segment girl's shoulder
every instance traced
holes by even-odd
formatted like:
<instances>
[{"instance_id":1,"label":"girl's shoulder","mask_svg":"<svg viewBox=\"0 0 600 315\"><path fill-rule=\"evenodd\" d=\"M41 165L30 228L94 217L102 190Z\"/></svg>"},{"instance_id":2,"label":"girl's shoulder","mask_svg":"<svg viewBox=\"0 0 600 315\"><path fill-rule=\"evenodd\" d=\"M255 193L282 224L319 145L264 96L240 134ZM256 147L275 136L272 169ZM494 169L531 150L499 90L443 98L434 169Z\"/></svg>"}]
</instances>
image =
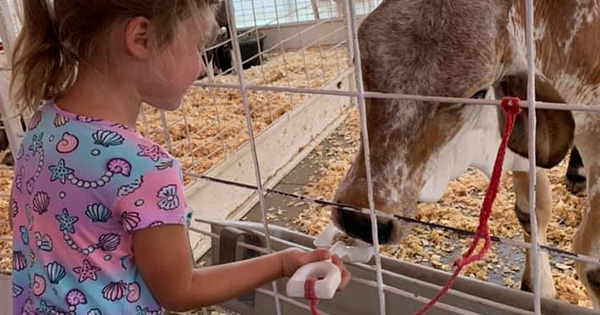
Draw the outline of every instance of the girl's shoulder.
<instances>
[{"instance_id":1,"label":"girl's shoulder","mask_svg":"<svg viewBox=\"0 0 600 315\"><path fill-rule=\"evenodd\" d=\"M114 151L117 155L137 150L136 156L157 162L162 159L170 160L174 158L159 144L145 137L136 130L122 124L75 114L64 111L52 102L47 102L34 113L28 124L25 137L34 142L46 137L45 144L55 145L58 152L62 154L71 153L77 151L84 152L87 148L92 155L97 155L101 152L108 153Z\"/></svg>"},{"instance_id":2,"label":"girl's shoulder","mask_svg":"<svg viewBox=\"0 0 600 315\"><path fill-rule=\"evenodd\" d=\"M71 173L73 178L105 178L109 173L113 184L122 184L135 177L151 173L164 177L180 176L181 168L178 160L168 153L162 146L143 136L135 130L121 124L87 117L65 112L52 103L47 103L36 112L30 120L20 149L16 157L18 165L27 168L36 167L37 160L45 168L68 177Z\"/></svg>"}]
</instances>

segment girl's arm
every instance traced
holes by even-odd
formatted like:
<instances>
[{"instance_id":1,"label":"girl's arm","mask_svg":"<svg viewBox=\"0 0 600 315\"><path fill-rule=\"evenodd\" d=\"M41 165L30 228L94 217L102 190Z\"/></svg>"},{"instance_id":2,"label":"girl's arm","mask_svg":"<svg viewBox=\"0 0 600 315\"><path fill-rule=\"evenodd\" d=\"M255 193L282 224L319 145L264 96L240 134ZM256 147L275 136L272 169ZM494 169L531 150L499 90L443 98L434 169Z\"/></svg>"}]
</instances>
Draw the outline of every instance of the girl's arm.
<instances>
[{"instance_id":1,"label":"girl's arm","mask_svg":"<svg viewBox=\"0 0 600 315\"><path fill-rule=\"evenodd\" d=\"M290 249L259 257L223 265L206 267L195 269L192 264L192 260L186 228L182 225L163 225L136 231L133 237L133 246L135 262L155 298L165 308L174 311L186 311L220 303L234 298L279 278L292 275L298 267L307 263L330 258L329 252L322 250L304 252L298 249ZM350 275L336 255L333 260L342 271L342 282L339 289L344 288L348 281Z\"/></svg>"}]
</instances>

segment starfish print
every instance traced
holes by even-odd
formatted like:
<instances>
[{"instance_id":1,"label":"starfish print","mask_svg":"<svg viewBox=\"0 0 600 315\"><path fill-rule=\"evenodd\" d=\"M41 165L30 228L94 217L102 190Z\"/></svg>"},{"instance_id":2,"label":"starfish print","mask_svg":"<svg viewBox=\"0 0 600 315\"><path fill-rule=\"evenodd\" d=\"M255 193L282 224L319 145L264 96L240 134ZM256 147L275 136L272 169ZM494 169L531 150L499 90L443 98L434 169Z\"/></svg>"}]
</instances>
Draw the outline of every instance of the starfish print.
<instances>
[{"instance_id":1,"label":"starfish print","mask_svg":"<svg viewBox=\"0 0 600 315\"><path fill-rule=\"evenodd\" d=\"M81 283L88 279L95 280L93 281L97 280L97 276L96 272L101 270L97 267L92 265L89 260L85 259L84 258L83 264L82 266L73 268L73 271L78 274L79 274L79 279L77 280Z\"/></svg>"},{"instance_id":2,"label":"starfish print","mask_svg":"<svg viewBox=\"0 0 600 315\"><path fill-rule=\"evenodd\" d=\"M53 312L55 308L54 306L48 305L44 300L40 301L39 308L38 306L37 311L43 314L49 314Z\"/></svg>"},{"instance_id":3,"label":"starfish print","mask_svg":"<svg viewBox=\"0 0 600 315\"><path fill-rule=\"evenodd\" d=\"M148 309L150 308L146 307L142 309L140 305L136 306L136 315L143 315L158 314L158 312L154 312Z\"/></svg>"},{"instance_id":4,"label":"starfish print","mask_svg":"<svg viewBox=\"0 0 600 315\"><path fill-rule=\"evenodd\" d=\"M138 144L138 146L141 150L136 154L139 156L144 156L149 157L152 161L157 162L161 157L164 158L168 158L168 157L165 153L161 151L160 147L158 145L154 145L150 147L142 145L143 144Z\"/></svg>"},{"instance_id":5,"label":"starfish print","mask_svg":"<svg viewBox=\"0 0 600 315\"><path fill-rule=\"evenodd\" d=\"M67 176L73 173L75 171L74 170L65 166L65 162L64 159L60 159L57 165L53 165L49 166L49 169L51 173L51 176L50 181L54 181L58 179L63 184L65 184Z\"/></svg>"},{"instance_id":6,"label":"starfish print","mask_svg":"<svg viewBox=\"0 0 600 315\"><path fill-rule=\"evenodd\" d=\"M33 135L31 145L29 146L29 150L35 153L36 152L41 149L43 148L43 142L42 140L43 136L43 132L37 135Z\"/></svg>"},{"instance_id":7,"label":"starfish print","mask_svg":"<svg viewBox=\"0 0 600 315\"><path fill-rule=\"evenodd\" d=\"M67 209L63 209L62 214L58 215L55 215L56 219L59 221L60 225L60 231L66 232L70 234L74 234L75 232L73 225L73 224L79 220L79 218L74 216L70 216L69 213Z\"/></svg>"}]
</instances>

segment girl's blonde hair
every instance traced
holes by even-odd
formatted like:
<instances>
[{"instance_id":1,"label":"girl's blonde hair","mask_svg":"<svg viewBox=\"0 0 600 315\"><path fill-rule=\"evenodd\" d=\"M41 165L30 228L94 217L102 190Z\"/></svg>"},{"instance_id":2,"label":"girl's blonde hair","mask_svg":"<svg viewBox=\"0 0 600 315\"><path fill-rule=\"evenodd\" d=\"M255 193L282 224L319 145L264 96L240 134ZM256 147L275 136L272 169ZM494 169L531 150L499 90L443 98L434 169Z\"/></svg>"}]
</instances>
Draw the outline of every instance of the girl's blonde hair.
<instances>
[{"instance_id":1,"label":"girl's blonde hair","mask_svg":"<svg viewBox=\"0 0 600 315\"><path fill-rule=\"evenodd\" d=\"M156 27L157 42L160 48L171 41L177 28L182 21L188 18L195 18L204 29L199 31L205 32L207 39L214 29L214 6L219 0L56 0L52 1L42 0L26 0L23 4L23 27L16 41L13 53L11 88L12 100L21 113L25 109L35 110L43 100L56 98L66 92L76 80L78 67L83 62L88 62L104 51L102 43L114 23L130 17L141 16L147 17ZM54 2L54 8L49 7Z\"/></svg>"}]
</instances>

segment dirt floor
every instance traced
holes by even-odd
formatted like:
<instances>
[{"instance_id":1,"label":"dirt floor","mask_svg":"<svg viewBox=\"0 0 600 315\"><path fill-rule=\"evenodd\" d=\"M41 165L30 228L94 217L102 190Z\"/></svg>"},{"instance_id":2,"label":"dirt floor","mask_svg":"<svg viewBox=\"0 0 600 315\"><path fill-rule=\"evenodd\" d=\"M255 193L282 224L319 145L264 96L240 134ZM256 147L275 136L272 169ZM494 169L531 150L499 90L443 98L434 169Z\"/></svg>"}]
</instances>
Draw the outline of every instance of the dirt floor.
<instances>
[{"instance_id":1,"label":"dirt floor","mask_svg":"<svg viewBox=\"0 0 600 315\"><path fill-rule=\"evenodd\" d=\"M359 130L355 111L340 127L293 170L275 189L331 201L336 186L350 165L359 144ZM420 204L417 219L474 231L477 225L479 209L487 188L487 179L478 171L470 170L451 183L441 201L436 204ZM471 239L460 238L452 233L416 226L400 246L381 246L382 254L433 268L450 271L453 262L468 246ZM550 171L549 175L553 186L555 211L548 234L549 245L570 251L571 238L581 219L581 214L586 204L584 195L574 196L567 192L564 186L565 163ZM329 209L276 195L266 195L267 218L269 223L286 227L316 236L329 224ZM518 290L525 262L524 249L494 244L484 261L472 264L462 274ZM521 229L513 213L514 198L510 174L506 174L503 179L490 222L491 233L501 237L522 240ZM591 307L591 303L575 275L572 260L551 255L553 274L560 300L585 307ZM257 222L261 221L260 209L258 205L243 219Z\"/></svg>"}]
</instances>

